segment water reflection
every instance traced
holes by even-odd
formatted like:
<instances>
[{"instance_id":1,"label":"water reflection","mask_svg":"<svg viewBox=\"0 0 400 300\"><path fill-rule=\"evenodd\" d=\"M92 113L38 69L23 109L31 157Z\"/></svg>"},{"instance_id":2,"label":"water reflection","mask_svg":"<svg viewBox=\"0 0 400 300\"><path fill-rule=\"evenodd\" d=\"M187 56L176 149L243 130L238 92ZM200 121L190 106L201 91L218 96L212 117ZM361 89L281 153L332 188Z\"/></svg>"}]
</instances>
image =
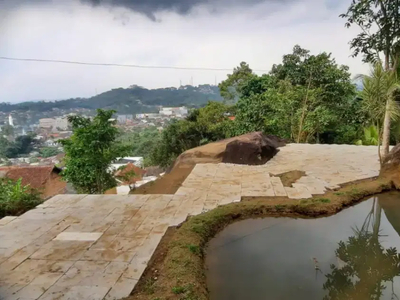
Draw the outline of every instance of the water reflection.
<instances>
[{"instance_id":1,"label":"water reflection","mask_svg":"<svg viewBox=\"0 0 400 300\"><path fill-rule=\"evenodd\" d=\"M372 204L372 208L370 212L367 216L361 228L355 228L353 236L349 237L347 241L340 241L338 249L335 252L336 256L340 262L339 266L332 264L330 267L330 273L326 274L326 281L322 288L327 291L327 295L324 296L324 300L343 300L381 299L389 281L391 284L391 299L399 299L395 292L393 282L393 278L400 275L400 258L396 248L392 247L386 249L379 243L382 206L378 198L374 198Z\"/></svg>"},{"instance_id":2,"label":"water reflection","mask_svg":"<svg viewBox=\"0 0 400 300\"><path fill-rule=\"evenodd\" d=\"M277 219L271 218L241 221L228 227L214 239L210 243L206 260L208 284L211 300L219 300L297 299L304 300L315 299L332 300L398 299L400 291L400 257L396 248L400 247L400 193L390 193L381 195L331 217L313 220L299 220L284 218Z\"/></svg>"}]
</instances>

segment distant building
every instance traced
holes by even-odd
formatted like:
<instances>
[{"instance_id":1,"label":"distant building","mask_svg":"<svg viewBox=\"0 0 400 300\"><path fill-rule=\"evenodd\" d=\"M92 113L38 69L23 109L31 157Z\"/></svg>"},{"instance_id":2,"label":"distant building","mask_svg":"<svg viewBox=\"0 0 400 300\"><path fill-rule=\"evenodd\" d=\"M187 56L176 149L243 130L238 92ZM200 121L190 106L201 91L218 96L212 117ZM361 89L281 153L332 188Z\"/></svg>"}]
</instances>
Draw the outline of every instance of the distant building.
<instances>
[{"instance_id":1,"label":"distant building","mask_svg":"<svg viewBox=\"0 0 400 300\"><path fill-rule=\"evenodd\" d=\"M13 118L11 114L9 114L9 125L13 127L14 127L14 125Z\"/></svg>"},{"instance_id":2,"label":"distant building","mask_svg":"<svg viewBox=\"0 0 400 300\"><path fill-rule=\"evenodd\" d=\"M143 157L122 157L124 158L119 158L114 162L111 165L111 169L116 170L118 170L120 167L128 165L130 163L138 167L142 168L143 166Z\"/></svg>"},{"instance_id":3,"label":"distant building","mask_svg":"<svg viewBox=\"0 0 400 300\"><path fill-rule=\"evenodd\" d=\"M66 130L68 129L69 123L66 117L58 117L56 118L44 118L39 120L39 127L45 129L51 129L51 128L55 131L62 130L60 131Z\"/></svg>"},{"instance_id":4,"label":"distant building","mask_svg":"<svg viewBox=\"0 0 400 300\"><path fill-rule=\"evenodd\" d=\"M42 118L44 119L39 119L39 127L42 128L49 129L53 127L54 129L55 125L55 119L51 118Z\"/></svg>"},{"instance_id":5,"label":"distant building","mask_svg":"<svg viewBox=\"0 0 400 300\"><path fill-rule=\"evenodd\" d=\"M57 141L52 139L49 139L45 141L44 144L45 146L50 147L58 147L59 145Z\"/></svg>"},{"instance_id":6,"label":"distant building","mask_svg":"<svg viewBox=\"0 0 400 300\"><path fill-rule=\"evenodd\" d=\"M183 106L184 107L164 107L160 109L159 114L162 116L169 116L184 117L188 115L188 110L187 108Z\"/></svg>"},{"instance_id":7,"label":"distant building","mask_svg":"<svg viewBox=\"0 0 400 300\"><path fill-rule=\"evenodd\" d=\"M129 121L132 121L133 119L133 115L117 115L117 122L120 124L125 124Z\"/></svg>"},{"instance_id":8,"label":"distant building","mask_svg":"<svg viewBox=\"0 0 400 300\"><path fill-rule=\"evenodd\" d=\"M55 118L54 124L54 128L61 130L67 130L68 128L69 123L67 119L68 118L57 117L59 118Z\"/></svg>"},{"instance_id":9,"label":"distant building","mask_svg":"<svg viewBox=\"0 0 400 300\"><path fill-rule=\"evenodd\" d=\"M66 182L62 180L62 178L60 175L61 170L52 165L53 166L27 166L19 167L15 166L9 167L0 167L0 178L5 177L15 180L22 179L22 185L29 185L33 188L37 189L41 192L43 200L49 198L58 194L64 194L66 191Z\"/></svg>"},{"instance_id":10,"label":"distant building","mask_svg":"<svg viewBox=\"0 0 400 300\"><path fill-rule=\"evenodd\" d=\"M156 113L148 113L144 114L136 114L136 119L153 119L160 118L161 116L160 114Z\"/></svg>"}]
</instances>

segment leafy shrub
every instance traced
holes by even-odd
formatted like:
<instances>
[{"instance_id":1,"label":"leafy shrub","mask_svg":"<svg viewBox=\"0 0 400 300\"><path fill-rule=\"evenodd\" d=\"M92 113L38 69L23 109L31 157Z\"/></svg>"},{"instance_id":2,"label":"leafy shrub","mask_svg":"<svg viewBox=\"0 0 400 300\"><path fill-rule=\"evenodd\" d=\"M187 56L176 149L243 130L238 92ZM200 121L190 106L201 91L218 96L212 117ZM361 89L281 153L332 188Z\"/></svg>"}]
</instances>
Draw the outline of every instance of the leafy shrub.
<instances>
[{"instance_id":1,"label":"leafy shrub","mask_svg":"<svg viewBox=\"0 0 400 300\"><path fill-rule=\"evenodd\" d=\"M33 189L28 185L24 186L21 179L16 181L6 178L0 178L0 218L9 215L19 215L39 205L42 201L40 194L37 190Z\"/></svg>"}]
</instances>

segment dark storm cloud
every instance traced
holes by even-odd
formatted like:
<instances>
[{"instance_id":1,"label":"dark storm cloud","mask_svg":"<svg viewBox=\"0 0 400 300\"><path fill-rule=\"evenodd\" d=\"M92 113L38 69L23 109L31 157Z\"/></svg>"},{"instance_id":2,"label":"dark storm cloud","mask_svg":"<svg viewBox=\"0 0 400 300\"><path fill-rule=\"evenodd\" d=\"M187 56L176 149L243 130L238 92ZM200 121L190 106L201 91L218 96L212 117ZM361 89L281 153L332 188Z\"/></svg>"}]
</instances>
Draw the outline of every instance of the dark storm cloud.
<instances>
[{"instance_id":1,"label":"dark storm cloud","mask_svg":"<svg viewBox=\"0 0 400 300\"><path fill-rule=\"evenodd\" d=\"M216 12L238 6L248 7L258 3L267 2L273 4L279 4L284 5L302 0L79 0L82 4L87 4L95 6L114 7L123 7L146 15L152 19L155 20L154 14L160 11L173 11L183 15L188 14L195 7L203 4L208 6L212 12ZM78 0L0 0L0 7L10 8L8 7L16 7L27 4L54 4L65 1L77 2Z\"/></svg>"},{"instance_id":2,"label":"dark storm cloud","mask_svg":"<svg viewBox=\"0 0 400 300\"><path fill-rule=\"evenodd\" d=\"M95 6L115 6L124 7L145 14L152 19L155 20L154 14L159 11L173 11L183 15L188 14L191 10L193 8L199 5L207 5L213 12L217 12L226 9L239 6L252 6L252 5L264 2L268 2L272 4L279 4L284 5L291 2L302 1L300 0L79 0L82 2L91 4Z\"/></svg>"}]
</instances>

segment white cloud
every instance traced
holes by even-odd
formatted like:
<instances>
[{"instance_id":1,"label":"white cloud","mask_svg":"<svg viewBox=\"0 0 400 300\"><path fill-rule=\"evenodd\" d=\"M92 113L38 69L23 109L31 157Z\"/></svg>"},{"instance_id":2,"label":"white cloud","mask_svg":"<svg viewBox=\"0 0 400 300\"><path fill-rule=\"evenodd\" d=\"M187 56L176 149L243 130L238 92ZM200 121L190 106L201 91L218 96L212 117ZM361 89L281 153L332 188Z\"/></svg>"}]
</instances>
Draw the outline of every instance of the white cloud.
<instances>
[{"instance_id":1,"label":"white cloud","mask_svg":"<svg viewBox=\"0 0 400 300\"><path fill-rule=\"evenodd\" d=\"M351 58L348 42L357 32L343 27L344 21L337 16L346 9L348 0L330 10L321 0L301 0L286 6L264 3L247 8L239 7L211 13L207 7L199 7L190 14L184 16L169 12L158 13L157 17L162 22L153 22L144 16L121 8L92 7L78 3L28 6L22 6L6 12L0 18L0 56L72 60L92 62L193 67L233 68L243 61L248 62L253 69L269 70L274 63L279 63L283 54L288 53L296 43L316 54L323 51L332 52L338 63L349 65L353 74L367 72L368 66L362 64L360 59ZM228 72L163 70L69 65L26 62L15 62L0 60L0 101L12 102L41 99L63 99L71 97L85 97L114 88L136 84L151 88L179 85L180 80L187 85L193 75L194 84L212 83L223 80Z\"/></svg>"}]
</instances>

